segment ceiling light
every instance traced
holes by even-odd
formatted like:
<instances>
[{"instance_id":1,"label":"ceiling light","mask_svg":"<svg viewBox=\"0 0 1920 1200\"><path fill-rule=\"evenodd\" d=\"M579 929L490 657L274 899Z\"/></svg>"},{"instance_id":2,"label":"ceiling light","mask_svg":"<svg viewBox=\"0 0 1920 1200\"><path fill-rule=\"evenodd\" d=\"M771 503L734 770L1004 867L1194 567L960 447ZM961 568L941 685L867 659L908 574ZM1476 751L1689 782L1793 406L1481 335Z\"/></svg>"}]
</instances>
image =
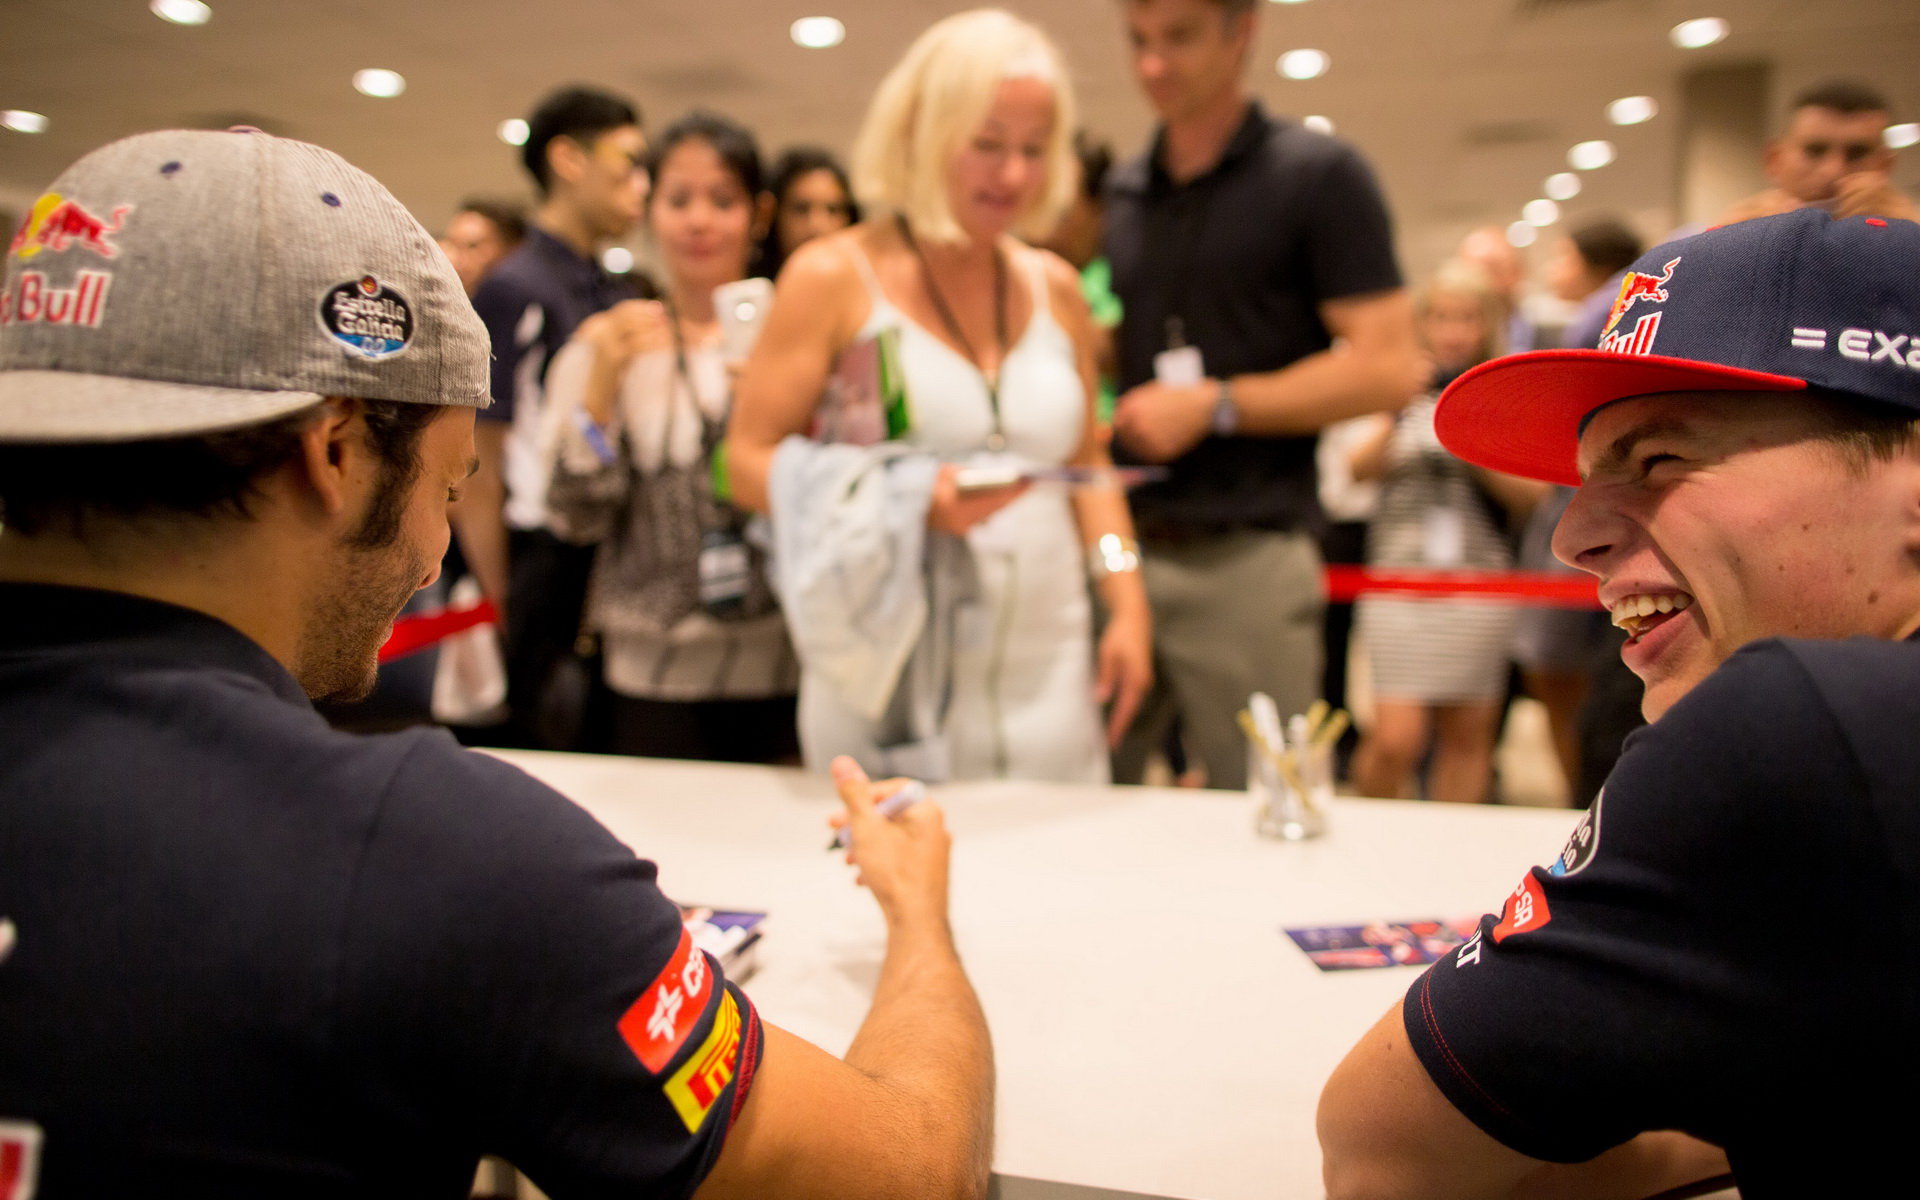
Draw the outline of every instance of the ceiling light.
<instances>
[{"instance_id":1,"label":"ceiling light","mask_svg":"<svg viewBox=\"0 0 1920 1200\"><path fill-rule=\"evenodd\" d=\"M1511 223L1506 229L1506 238L1509 244L1517 248L1524 248L1535 243L1538 237L1538 232L1535 226L1524 220Z\"/></svg>"},{"instance_id":2,"label":"ceiling light","mask_svg":"<svg viewBox=\"0 0 1920 1200\"><path fill-rule=\"evenodd\" d=\"M829 16L815 16L801 18L793 22L790 28L790 37L796 45L806 48L821 49L839 45L845 38L845 25L839 20Z\"/></svg>"},{"instance_id":3,"label":"ceiling light","mask_svg":"<svg viewBox=\"0 0 1920 1200\"><path fill-rule=\"evenodd\" d=\"M48 125L48 118L40 113L22 110L0 110L0 127L23 133L35 134L44 132Z\"/></svg>"},{"instance_id":4,"label":"ceiling light","mask_svg":"<svg viewBox=\"0 0 1920 1200\"><path fill-rule=\"evenodd\" d=\"M150 0L149 10L165 21L181 25L194 26L206 24L211 18L211 8L200 0Z\"/></svg>"},{"instance_id":5,"label":"ceiling light","mask_svg":"<svg viewBox=\"0 0 1920 1200\"><path fill-rule=\"evenodd\" d=\"M1620 126L1628 126L1643 123L1658 114L1658 107L1655 100L1648 96L1631 96L1615 100L1607 106L1607 115L1611 123Z\"/></svg>"},{"instance_id":6,"label":"ceiling light","mask_svg":"<svg viewBox=\"0 0 1920 1200\"><path fill-rule=\"evenodd\" d=\"M530 136L530 129L527 121L519 118L511 118L501 122L496 130L499 140L509 145L520 146L524 145Z\"/></svg>"},{"instance_id":7,"label":"ceiling light","mask_svg":"<svg viewBox=\"0 0 1920 1200\"><path fill-rule=\"evenodd\" d=\"M1727 37L1730 29L1728 22L1720 18L1699 18L1682 22L1671 29L1669 36L1673 46L1684 49L1697 49L1712 45Z\"/></svg>"},{"instance_id":8,"label":"ceiling light","mask_svg":"<svg viewBox=\"0 0 1920 1200\"><path fill-rule=\"evenodd\" d=\"M396 97L404 92L406 85L404 78L397 72L385 69L364 69L354 73L353 82L355 89L370 97L383 98Z\"/></svg>"},{"instance_id":9,"label":"ceiling light","mask_svg":"<svg viewBox=\"0 0 1920 1200\"><path fill-rule=\"evenodd\" d=\"M1615 160L1615 148L1611 142L1603 139L1580 142L1570 149L1567 158L1569 165L1579 170L1593 170L1605 166Z\"/></svg>"},{"instance_id":10,"label":"ceiling light","mask_svg":"<svg viewBox=\"0 0 1920 1200\"><path fill-rule=\"evenodd\" d=\"M1903 123L1887 127L1883 133L1884 144L1891 149L1902 149L1920 143L1920 123Z\"/></svg>"},{"instance_id":11,"label":"ceiling light","mask_svg":"<svg viewBox=\"0 0 1920 1200\"><path fill-rule=\"evenodd\" d=\"M634 269L635 261L633 253L624 246L611 246L601 254L601 265L608 272L614 274L628 274Z\"/></svg>"},{"instance_id":12,"label":"ceiling light","mask_svg":"<svg viewBox=\"0 0 1920 1200\"><path fill-rule=\"evenodd\" d=\"M1550 199L1541 198L1528 202L1523 208L1523 220L1536 227L1545 227L1553 224L1559 219L1560 213L1558 204Z\"/></svg>"},{"instance_id":13,"label":"ceiling light","mask_svg":"<svg viewBox=\"0 0 1920 1200\"><path fill-rule=\"evenodd\" d=\"M1315 49L1296 49L1282 54L1278 60L1276 68L1281 76L1295 80L1308 80L1324 75L1330 66L1330 57L1323 51Z\"/></svg>"},{"instance_id":14,"label":"ceiling light","mask_svg":"<svg viewBox=\"0 0 1920 1200\"><path fill-rule=\"evenodd\" d=\"M1333 135L1335 128L1331 119L1323 115L1314 114L1304 117L1301 122L1305 127L1323 135ZM1280 0L1280 2L1300 2L1300 0Z\"/></svg>"},{"instance_id":15,"label":"ceiling light","mask_svg":"<svg viewBox=\"0 0 1920 1200\"><path fill-rule=\"evenodd\" d=\"M1578 175L1572 172L1559 172L1547 178L1544 184L1545 195L1556 201L1567 201L1577 196L1582 189L1582 183Z\"/></svg>"}]
</instances>

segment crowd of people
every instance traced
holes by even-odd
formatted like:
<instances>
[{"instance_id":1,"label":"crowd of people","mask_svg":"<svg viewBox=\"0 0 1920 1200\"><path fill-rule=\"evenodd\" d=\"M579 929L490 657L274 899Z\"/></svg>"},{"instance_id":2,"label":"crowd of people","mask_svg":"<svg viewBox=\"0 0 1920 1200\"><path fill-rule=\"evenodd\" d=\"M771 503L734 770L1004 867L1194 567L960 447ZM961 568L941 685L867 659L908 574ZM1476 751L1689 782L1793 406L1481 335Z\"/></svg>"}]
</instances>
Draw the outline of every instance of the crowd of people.
<instances>
[{"instance_id":1,"label":"crowd of people","mask_svg":"<svg viewBox=\"0 0 1920 1200\"><path fill-rule=\"evenodd\" d=\"M1246 751L1233 715L1256 690L1296 713L1320 695L1344 703L1354 618L1368 685L1346 779L1359 794L1474 801L1500 798L1493 750L1516 698L1539 701L1567 797L1590 802L1638 717L1601 611L1370 594L1351 614L1322 606L1323 561L1405 569L1563 571L1547 543L1570 494L1461 465L1433 439L1431 405L1446 383L1477 364L1517 350L1593 346L1643 238L1607 215L1574 223L1539 272L1559 319L1543 323L1525 303L1528 267L1500 229L1473 230L1452 260L1409 292L1395 261L1386 199L1354 148L1262 111L1237 74L1252 31L1239 4L1139 5L1130 20L1142 86L1163 120L1151 147L1125 162L1079 125L1066 68L1040 31L1006 15L968 14L929 30L879 87L846 165L820 146L789 148L768 171L753 133L722 113L692 112L650 137L630 100L581 87L553 93L530 118L523 158L542 199L530 226L499 201L465 202L441 238L491 332L497 405L481 417L481 469L459 514L456 559L505 616L506 722L462 733L480 743L823 766L836 755L931 777L1142 781L1158 756L1182 782L1244 787ZM1777 185L1728 217L1801 204L1898 210L1905 198L1885 184L1885 101L1855 84L1826 84L1800 98L1766 165ZM650 252L645 270L613 275L597 256L639 224ZM1327 492L1335 480L1382 486L1352 513ZM746 303L714 297L747 279L778 280Z\"/></svg>"},{"instance_id":2,"label":"crowd of people","mask_svg":"<svg viewBox=\"0 0 1920 1200\"><path fill-rule=\"evenodd\" d=\"M1360 1043L1328 1083L1318 1116L1331 1196L1656 1193L1724 1174L1780 1195L1899 1154L1898 1111L1856 1085L1860 1060L1911 1066L1912 981L1823 920L1841 888L1876 913L1915 904L1911 638L1920 627L1920 225L1888 177L1884 100L1850 83L1803 94L1765 160L1772 186L1714 228L1653 246L1608 218L1574 225L1545 274L1570 317L1556 335L1516 306L1511 248L1478 236L1418 287L1402 284L1384 196L1358 150L1263 110L1242 78L1257 23L1252 0L1130 0L1121 7L1140 83L1160 119L1150 146L1115 166L1079 128L1067 65L1036 25L994 9L934 23L880 84L848 159L802 147L766 170L754 135L731 116L694 110L653 131L621 96L563 88L528 117L533 212L475 198L432 240L377 182L325 150L250 130L140 134L77 161L48 194L116 214L111 252L21 227L8 256L0 367L0 1140L28 1194L95 1195L164 1183L200 1194L459 1194L481 1153L505 1154L555 1195L984 1195L992 1147L992 1049L946 919L948 843L937 802L882 811L904 776L1138 781L1160 753L1214 787L1244 787L1248 755L1233 714L1257 691L1301 713L1326 683L1320 466L1375 487L1360 554L1377 568L1486 571L1558 561L1596 577L1606 615L1372 595L1356 611L1374 709L1350 764L1359 791L1480 801L1513 678L1546 704L1568 780L1605 777L1564 855L1532 873ZM524 746L815 765L830 772L888 937L869 1013L843 1059L779 1030L689 937L646 862L544 785L427 727L371 738L331 729L308 702L365 696L396 612L440 574L452 523L461 563L504 619L508 720L476 737ZM644 224L649 274L607 272L599 252ZM227 339L177 337L181 307Z\"/></svg>"}]
</instances>

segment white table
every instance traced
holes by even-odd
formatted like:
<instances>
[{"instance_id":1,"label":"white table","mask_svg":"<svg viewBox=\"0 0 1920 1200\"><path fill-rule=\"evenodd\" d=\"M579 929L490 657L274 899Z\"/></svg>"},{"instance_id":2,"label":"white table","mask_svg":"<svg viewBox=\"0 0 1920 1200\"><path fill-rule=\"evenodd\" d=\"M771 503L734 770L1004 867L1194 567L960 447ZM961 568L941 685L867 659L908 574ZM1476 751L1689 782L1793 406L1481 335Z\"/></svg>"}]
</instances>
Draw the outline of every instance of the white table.
<instances>
[{"instance_id":1,"label":"white table","mask_svg":"<svg viewBox=\"0 0 1920 1200\"><path fill-rule=\"evenodd\" d=\"M1322 973L1296 949L1283 928L1472 915L1496 907L1527 869L1557 854L1577 817L1571 812L1351 800L1336 803L1325 838L1295 845L1256 838L1246 798L1218 792L999 783L936 787L954 833L953 920L963 959L984 1003L997 1051L998 1105L995 1169L1000 1197L1045 1200L1137 1194L1193 1200L1320 1196L1313 1112L1323 1081L1351 1045L1417 977L1416 968ZM836 1053L844 1052L872 994L884 939L877 910L827 844L826 817L837 805L825 779L790 770L552 754L501 754L581 803L641 855L659 862L663 890L682 902L770 911L769 931L748 989L765 1018Z\"/></svg>"}]
</instances>

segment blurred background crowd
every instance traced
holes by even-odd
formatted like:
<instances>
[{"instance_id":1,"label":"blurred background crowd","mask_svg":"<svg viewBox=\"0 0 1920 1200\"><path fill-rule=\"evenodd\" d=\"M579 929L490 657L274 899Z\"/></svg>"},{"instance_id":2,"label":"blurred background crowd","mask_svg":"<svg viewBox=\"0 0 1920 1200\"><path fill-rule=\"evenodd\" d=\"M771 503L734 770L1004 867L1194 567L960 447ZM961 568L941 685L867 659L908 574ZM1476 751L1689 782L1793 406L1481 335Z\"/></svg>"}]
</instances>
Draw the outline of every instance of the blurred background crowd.
<instances>
[{"instance_id":1,"label":"blurred background crowd","mask_svg":"<svg viewBox=\"0 0 1920 1200\"><path fill-rule=\"evenodd\" d=\"M1438 445L1433 403L1444 384L1501 353L1591 347L1632 332L1630 263L1674 233L1803 206L1914 219L1896 151L1920 137L1894 80L1863 77L1858 46L1920 46L1920 18L1900 4L1733 4L1731 19L1605 0L1414 6L1387 0L1152 0L939 14L874 5L767 33L764 13L721 4L634 19L603 5L567 4L540 23L483 3L441 23L488 27L499 60L458 59L476 33L447 28L426 48L380 47L413 81L361 71L350 132L308 117L298 69L270 84L232 56L301 34L283 13L270 33L241 6L155 0L153 14L208 35L167 45L230 70L176 115L158 33L105 4L24 4L0 97L0 216L32 226L41 161L156 123L255 124L340 149L422 207L494 340L493 392L442 580L412 606L423 614L484 596L496 613L503 690L455 667L453 642L389 662L373 701L332 714L345 725L443 719L476 744L815 765L846 751L877 773L1245 786L1247 755L1232 716L1257 689L1296 713L1320 696L1359 714L1340 756L1351 791L1469 802L1503 798L1494 750L1518 702L1536 706L1554 797L1589 802L1638 716L1638 687L1599 608L1516 603L1556 563L1549 542L1569 492L1465 466ZM1323 562L1402 572L1509 572L1514 594L1494 601L1381 590L1324 601Z\"/></svg>"}]
</instances>

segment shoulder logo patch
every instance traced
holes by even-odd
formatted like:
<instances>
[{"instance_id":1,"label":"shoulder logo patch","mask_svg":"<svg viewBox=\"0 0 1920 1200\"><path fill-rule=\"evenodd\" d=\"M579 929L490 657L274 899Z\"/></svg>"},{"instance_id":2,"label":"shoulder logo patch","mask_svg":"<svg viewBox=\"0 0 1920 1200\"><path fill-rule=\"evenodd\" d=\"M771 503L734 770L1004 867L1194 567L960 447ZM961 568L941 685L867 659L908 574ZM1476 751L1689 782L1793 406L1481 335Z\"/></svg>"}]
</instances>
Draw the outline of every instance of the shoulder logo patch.
<instances>
[{"instance_id":1,"label":"shoulder logo patch","mask_svg":"<svg viewBox=\"0 0 1920 1200\"><path fill-rule=\"evenodd\" d=\"M732 992L724 993L710 1033L693 1055L665 1083L664 1092L690 1133L697 1132L734 1075L740 1048L741 1020Z\"/></svg>"},{"instance_id":2,"label":"shoulder logo patch","mask_svg":"<svg viewBox=\"0 0 1920 1200\"><path fill-rule=\"evenodd\" d=\"M618 1024L619 1033L642 1064L656 1075L666 1067L704 1013L714 980L705 954L696 947L690 934L683 927L677 948L665 967L622 1017Z\"/></svg>"},{"instance_id":3,"label":"shoulder logo patch","mask_svg":"<svg viewBox=\"0 0 1920 1200\"><path fill-rule=\"evenodd\" d=\"M1572 832L1566 846L1556 860L1547 866L1549 873L1557 877L1574 875L1587 867L1596 855L1599 846L1602 808L1605 793L1603 788Z\"/></svg>"}]
</instances>

